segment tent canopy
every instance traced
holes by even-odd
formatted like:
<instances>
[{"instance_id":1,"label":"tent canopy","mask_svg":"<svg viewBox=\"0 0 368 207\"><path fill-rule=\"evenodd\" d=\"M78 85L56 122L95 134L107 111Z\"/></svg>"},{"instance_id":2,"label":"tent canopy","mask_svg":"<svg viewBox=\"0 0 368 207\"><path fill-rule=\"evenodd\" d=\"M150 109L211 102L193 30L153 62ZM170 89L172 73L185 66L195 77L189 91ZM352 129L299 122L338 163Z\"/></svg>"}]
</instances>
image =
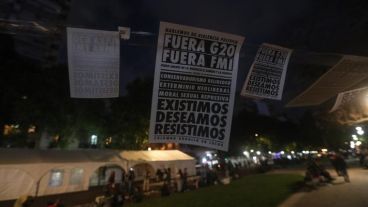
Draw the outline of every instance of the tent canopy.
<instances>
[{"instance_id":1,"label":"tent canopy","mask_svg":"<svg viewBox=\"0 0 368 207\"><path fill-rule=\"evenodd\" d=\"M130 151L108 150L87 149L83 150L45 150L23 149L0 149L0 164L12 164L35 163L62 163L89 162L116 162L129 160L134 161L145 161L149 162L156 161L163 161L186 160L194 160L194 158L178 150L169 150L161 151L163 150L141 151Z\"/></svg>"},{"instance_id":2,"label":"tent canopy","mask_svg":"<svg viewBox=\"0 0 368 207\"><path fill-rule=\"evenodd\" d=\"M122 161L125 160L119 156L119 151L111 150L97 150L93 149L79 150L46 150L24 149L0 149L0 164L11 164L34 163L60 163L91 162L115 162Z\"/></svg>"},{"instance_id":3,"label":"tent canopy","mask_svg":"<svg viewBox=\"0 0 368 207\"><path fill-rule=\"evenodd\" d=\"M368 58L364 57L344 55L338 63L327 72L323 75L314 83L307 89L287 104L288 107L308 106L317 105L321 104L339 93L356 88L357 88L357 85L368 78Z\"/></svg>"},{"instance_id":4,"label":"tent canopy","mask_svg":"<svg viewBox=\"0 0 368 207\"><path fill-rule=\"evenodd\" d=\"M146 162L153 161L166 161L187 160L194 160L194 158L178 150L153 150L151 151L122 151L120 154L124 159L134 161L148 161Z\"/></svg>"}]
</instances>

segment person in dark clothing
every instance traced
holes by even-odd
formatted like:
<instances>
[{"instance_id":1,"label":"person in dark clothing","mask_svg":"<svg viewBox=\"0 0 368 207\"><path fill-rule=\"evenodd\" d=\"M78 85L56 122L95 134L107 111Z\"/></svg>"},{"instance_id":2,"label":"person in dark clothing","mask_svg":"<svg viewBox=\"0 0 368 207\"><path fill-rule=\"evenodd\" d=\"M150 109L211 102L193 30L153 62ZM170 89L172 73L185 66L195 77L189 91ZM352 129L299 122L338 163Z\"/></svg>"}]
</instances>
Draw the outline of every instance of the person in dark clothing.
<instances>
[{"instance_id":1,"label":"person in dark clothing","mask_svg":"<svg viewBox=\"0 0 368 207\"><path fill-rule=\"evenodd\" d=\"M133 190L133 186L135 178L135 174L133 169L130 169L128 173L128 192L131 194Z\"/></svg>"},{"instance_id":2,"label":"person in dark clothing","mask_svg":"<svg viewBox=\"0 0 368 207\"><path fill-rule=\"evenodd\" d=\"M163 179L163 177L164 173L159 169L157 169L156 174L156 180L157 182L161 182Z\"/></svg>"},{"instance_id":3,"label":"person in dark clothing","mask_svg":"<svg viewBox=\"0 0 368 207\"><path fill-rule=\"evenodd\" d=\"M177 188L177 192L182 192L183 190L183 172L181 170L180 168L177 174L176 181Z\"/></svg>"},{"instance_id":4,"label":"person in dark clothing","mask_svg":"<svg viewBox=\"0 0 368 207\"><path fill-rule=\"evenodd\" d=\"M311 158L308 162L306 175L306 179L320 178L325 180L328 182L330 182L334 180L328 171L322 166L318 164L315 160Z\"/></svg>"},{"instance_id":5,"label":"person in dark clothing","mask_svg":"<svg viewBox=\"0 0 368 207\"><path fill-rule=\"evenodd\" d=\"M182 180L182 191L185 192L183 191L187 190L188 186L188 177L187 168L184 168Z\"/></svg>"},{"instance_id":6,"label":"person in dark clothing","mask_svg":"<svg viewBox=\"0 0 368 207\"><path fill-rule=\"evenodd\" d=\"M335 169L337 174L344 177L345 182L350 182L350 179L347 170L347 165L344 159L341 154L336 154L331 157L331 162Z\"/></svg>"}]
</instances>

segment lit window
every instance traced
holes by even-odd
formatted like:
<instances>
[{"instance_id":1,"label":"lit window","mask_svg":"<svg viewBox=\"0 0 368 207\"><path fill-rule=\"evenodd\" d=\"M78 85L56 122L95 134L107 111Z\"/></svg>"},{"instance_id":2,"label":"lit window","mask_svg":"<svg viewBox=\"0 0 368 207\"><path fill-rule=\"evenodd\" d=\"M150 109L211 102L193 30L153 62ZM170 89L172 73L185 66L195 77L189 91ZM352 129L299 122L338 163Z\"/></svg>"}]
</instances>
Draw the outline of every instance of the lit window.
<instances>
[{"instance_id":1,"label":"lit window","mask_svg":"<svg viewBox=\"0 0 368 207\"><path fill-rule=\"evenodd\" d=\"M82 183L84 170L81 168L75 168L71 170L71 173L69 183L71 185L78 185Z\"/></svg>"},{"instance_id":2,"label":"lit window","mask_svg":"<svg viewBox=\"0 0 368 207\"><path fill-rule=\"evenodd\" d=\"M55 187L60 186L62 186L63 180L64 171L62 170L52 170L51 173L49 182L49 186Z\"/></svg>"},{"instance_id":3,"label":"lit window","mask_svg":"<svg viewBox=\"0 0 368 207\"><path fill-rule=\"evenodd\" d=\"M90 141L91 145L97 145L97 139L98 139L97 135L92 135Z\"/></svg>"}]
</instances>

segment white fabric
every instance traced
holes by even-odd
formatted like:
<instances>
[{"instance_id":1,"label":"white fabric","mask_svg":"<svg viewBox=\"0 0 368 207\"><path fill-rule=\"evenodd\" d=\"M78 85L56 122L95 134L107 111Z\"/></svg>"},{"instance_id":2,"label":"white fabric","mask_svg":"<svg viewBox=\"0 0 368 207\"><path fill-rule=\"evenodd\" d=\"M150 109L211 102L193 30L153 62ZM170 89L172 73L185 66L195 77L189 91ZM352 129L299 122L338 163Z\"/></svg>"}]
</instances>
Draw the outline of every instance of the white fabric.
<instances>
[{"instance_id":1,"label":"white fabric","mask_svg":"<svg viewBox=\"0 0 368 207\"><path fill-rule=\"evenodd\" d=\"M194 158L180 151L176 150L154 150L150 151L124 151L119 154L124 158L124 159L136 161L163 161L184 160L194 160Z\"/></svg>"},{"instance_id":2,"label":"white fabric","mask_svg":"<svg viewBox=\"0 0 368 207\"><path fill-rule=\"evenodd\" d=\"M0 200L8 200L12 199L17 198L21 195L29 195L33 193L32 188L35 182L33 178L25 172L21 170L17 169L2 169L0 167Z\"/></svg>"},{"instance_id":3,"label":"white fabric","mask_svg":"<svg viewBox=\"0 0 368 207\"><path fill-rule=\"evenodd\" d=\"M100 167L107 166L112 167L111 170L116 170L114 166L118 166L126 171L131 167L143 164L150 165L153 170L161 169L170 167L174 173L178 171L176 170L187 168L189 175L195 175L195 159L178 150L158 151L127 151L105 150L76 150L72 151L52 150L7 149L0 149L0 200L18 199L20 195L29 195L33 196L37 193L38 196L80 191L87 190L94 180L93 176ZM51 172L54 170L63 170L63 181L61 186L49 186ZM83 171L83 177L81 184L73 183L71 174L77 169ZM116 171L116 181L121 181L121 173ZM36 187L39 181L39 188ZM150 175L154 175L153 171Z\"/></svg>"}]
</instances>

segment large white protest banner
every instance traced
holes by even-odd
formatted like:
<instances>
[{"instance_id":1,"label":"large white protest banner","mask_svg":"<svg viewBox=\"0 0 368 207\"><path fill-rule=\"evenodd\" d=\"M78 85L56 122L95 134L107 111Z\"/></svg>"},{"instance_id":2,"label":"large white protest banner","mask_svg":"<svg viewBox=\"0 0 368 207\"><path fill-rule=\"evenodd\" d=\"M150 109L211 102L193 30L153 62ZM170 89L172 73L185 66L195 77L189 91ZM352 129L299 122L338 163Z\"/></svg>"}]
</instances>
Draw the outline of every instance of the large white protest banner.
<instances>
[{"instance_id":1,"label":"large white protest banner","mask_svg":"<svg viewBox=\"0 0 368 207\"><path fill-rule=\"evenodd\" d=\"M119 32L74 28L67 28L67 38L69 71L70 93L71 97L76 98L104 98L119 97L119 62L120 56L119 54L120 48Z\"/></svg>"},{"instance_id":2,"label":"large white protest banner","mask_svg":"<svg viewBox=\"0 0 368 207\"><path fill-rule=\"evenodd\" d=\"M203 146L227 151L230 137L231 125L238 66L239 52L244 38L239 36L192 27L163 22L161 22L158 40L153 93L149 139L150 143L163 143L172 142Z\"/></svg>"},{"instance_id":3,"label":"large white protest banner","mask_svg":"<svg viewBox=\"0 0 368 207\"><path fill-rule=\"evenodd\" d=\"M246 96L271 99L280 100L282 99L282 95L286 74L288 64L291 54L292 50L290 49L274 45L264 43L260 47L257 52L257 54L249 72L241 92L241 96Z\"/></svg>"},{"instance_id":4,"label":"large white protest banner","mask_svg":"<svg viewBox=\"0 0 368 207\"><path fill-rule=\"evenodd\" d=\"M342 106L351 102L356 98L362 95L362 94L366 95L367 90L368 92L368 87L364 87L362 88L355 89L353 90L347 91L340 93L339 93L337 97L334 105L331 109L330 112L336 111L336 110Z\"/></svg>"}]
</instances>

